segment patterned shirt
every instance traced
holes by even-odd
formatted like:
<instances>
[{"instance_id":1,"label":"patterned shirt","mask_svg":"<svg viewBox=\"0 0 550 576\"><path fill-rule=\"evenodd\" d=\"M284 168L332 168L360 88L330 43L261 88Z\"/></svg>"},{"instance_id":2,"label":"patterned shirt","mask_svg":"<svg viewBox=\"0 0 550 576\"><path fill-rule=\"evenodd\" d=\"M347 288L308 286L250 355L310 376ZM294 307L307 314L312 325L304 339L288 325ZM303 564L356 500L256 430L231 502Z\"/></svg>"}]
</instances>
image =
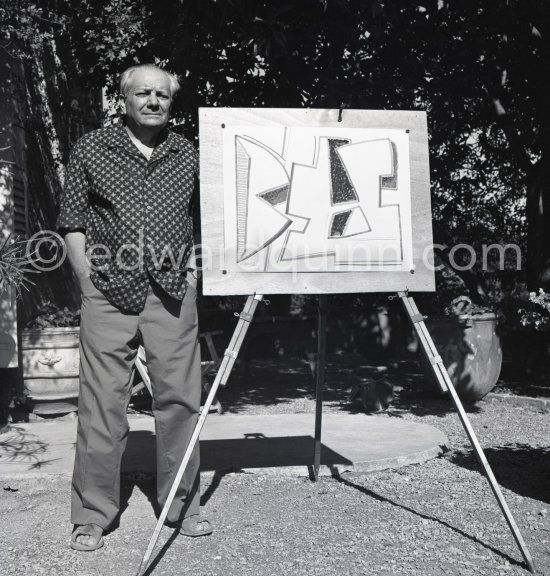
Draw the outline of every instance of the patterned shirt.
<instances>
[{"instance_id":1,"label":"patterned shirt","mask_svg":"<svg viewBox=\"0 0 550 576\"><path fill-rule=\"evenodd\" d=\"M68 230L83 229L86 234L86 254L92 266L91 279L94 284L115 307L128 312L140 312L144 306L149 283L148 274L173 298L182 299L187 288L185 266L192 249L193 237L190 202L194 187L194 178L198 171L198 155L192 144L182 136L165 128L161 133L150 159L146 158L132 142L123 124L118 123L86 134L77 142L71 154L66 173L66 179L57 225L58 229Z\"/></svg>"}]
</instances>

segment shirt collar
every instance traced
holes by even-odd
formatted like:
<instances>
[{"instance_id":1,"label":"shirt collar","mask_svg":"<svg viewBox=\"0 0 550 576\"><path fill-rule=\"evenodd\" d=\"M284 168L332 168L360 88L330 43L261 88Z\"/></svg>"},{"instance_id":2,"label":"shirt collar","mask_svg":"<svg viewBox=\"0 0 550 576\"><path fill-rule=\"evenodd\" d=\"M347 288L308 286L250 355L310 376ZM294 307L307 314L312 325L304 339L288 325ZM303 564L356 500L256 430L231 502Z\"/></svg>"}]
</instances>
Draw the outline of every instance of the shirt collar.
<instances>
[{"instance_id":1,"label":"shirt collar","mask_svg":"<svg viewBox=\"0 0 550 576\"><path fill-rule=\"evenodd\" d=\"M107 146L111 148L120 147L133 154L140 154L136 147L132 142L123 121L112 125L107 133L106 142ZM155 158L159 158L167 155L169 151L179 152L182 148L176 134L167 128L164 128L160 133L153 153Z\"/></svg>"},{"instance_id":2,"label":"shirt collar","mask_svg":"<svg viewBox=\"0 0 550 576\"><path fill-rule=\"evenodd\" d=\"M169 151L177 152L183 149L176 134L167 128L164 128L159 135L155 146L154 153L155 158L159 158L167 155Z\"/></svg>"}]
</instances>

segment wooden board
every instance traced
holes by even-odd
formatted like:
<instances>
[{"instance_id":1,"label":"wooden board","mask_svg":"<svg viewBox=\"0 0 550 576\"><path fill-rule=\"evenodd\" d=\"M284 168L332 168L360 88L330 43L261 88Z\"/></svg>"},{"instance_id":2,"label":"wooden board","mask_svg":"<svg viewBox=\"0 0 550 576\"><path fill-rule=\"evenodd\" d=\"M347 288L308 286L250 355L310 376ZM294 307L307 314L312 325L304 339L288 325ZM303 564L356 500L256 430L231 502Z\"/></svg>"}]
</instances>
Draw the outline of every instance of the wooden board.
<instances>
[{"instance_id":1,"label":"wooden board","mask_svg":"<svg viewBox=\"0 0 550 576\"><path fill-rule=\"evenodd\" d=\"M199 112L200 144L202 249L204 258L203 291L205 295L233 295L242 294L379 292L412 291L434 291L435 283L431 256L432 238L427 123L425 112L392 111L343 110L340 122L338 110L304 109L201 108ZM304 270L284 272L276 271L240 271L233 261L228 266L226 244L228 222L234 222L224 211L224 200L227 196L227 184L224 180L224 131L237 129L246 134L247 127L254 128L258 133L257 127L284 127L293 130L304 128L323 128L333 135L335 129L348 129L350 133L359 128L387 131L390 138L392 131L400 130L407 133L409 155L407 173L410 177L411 263L406 269L392 269L346 270L310 271ZM232 157L225 152L226 164Z\"/></svg>"}]
</instances>

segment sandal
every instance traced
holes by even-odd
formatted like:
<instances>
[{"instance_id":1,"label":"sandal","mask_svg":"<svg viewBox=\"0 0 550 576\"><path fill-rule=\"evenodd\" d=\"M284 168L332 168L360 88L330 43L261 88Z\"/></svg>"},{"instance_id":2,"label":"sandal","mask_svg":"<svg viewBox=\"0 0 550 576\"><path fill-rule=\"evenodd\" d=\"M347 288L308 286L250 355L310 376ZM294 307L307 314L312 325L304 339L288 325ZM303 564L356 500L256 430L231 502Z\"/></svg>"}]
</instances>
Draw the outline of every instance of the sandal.
<instances>
[{"instance_id":1,"label":"sandal","mask_svg":"<svg viewBox=\"0 0 550 576\"><path fill-rule=\"evenodd\" d=\"M171 527L178 528L181 534L190 537L198 537L212 534L213 528L208 519L202 518L197 514L186 517L183 521L174 522L170 521L164 522Z\"/></svg>"},{"instance_id":2,"label":"sandal","mask_svg":"<svg viewBox=\"0 0 550 576\"><path fill-rule=\"evenodd\" d=\"M102 528L96 524L88 524L84 525L77 525L72 533L70 545L72 549L80 551L94 551L100 548L104 545L103 532ZM96 541L94 544L84 544L77 541L77 539L80 535L93 537Z\"/></svg>"}]
</instances>

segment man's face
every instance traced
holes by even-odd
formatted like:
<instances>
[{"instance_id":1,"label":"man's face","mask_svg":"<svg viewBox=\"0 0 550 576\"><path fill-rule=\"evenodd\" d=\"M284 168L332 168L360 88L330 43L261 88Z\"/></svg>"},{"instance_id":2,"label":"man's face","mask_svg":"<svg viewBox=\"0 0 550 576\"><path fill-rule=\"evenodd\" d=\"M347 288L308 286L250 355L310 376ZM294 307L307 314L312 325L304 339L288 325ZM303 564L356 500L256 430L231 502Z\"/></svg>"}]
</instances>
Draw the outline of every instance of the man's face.
<instances>
[{"instance_id":1,"label":"man's face","mask_svg":"<svg viewBox=\"0 0 550 576\"><path fill-rule=\"evenodd\" d=\"M168 76L159 70L143 68L136 71L130 78L127 95L125 100L127 121L130 127L134 126L140 129L148 129L157 132L167 124L172 102L171 90Z\"/></svg>"}]
</instances>

